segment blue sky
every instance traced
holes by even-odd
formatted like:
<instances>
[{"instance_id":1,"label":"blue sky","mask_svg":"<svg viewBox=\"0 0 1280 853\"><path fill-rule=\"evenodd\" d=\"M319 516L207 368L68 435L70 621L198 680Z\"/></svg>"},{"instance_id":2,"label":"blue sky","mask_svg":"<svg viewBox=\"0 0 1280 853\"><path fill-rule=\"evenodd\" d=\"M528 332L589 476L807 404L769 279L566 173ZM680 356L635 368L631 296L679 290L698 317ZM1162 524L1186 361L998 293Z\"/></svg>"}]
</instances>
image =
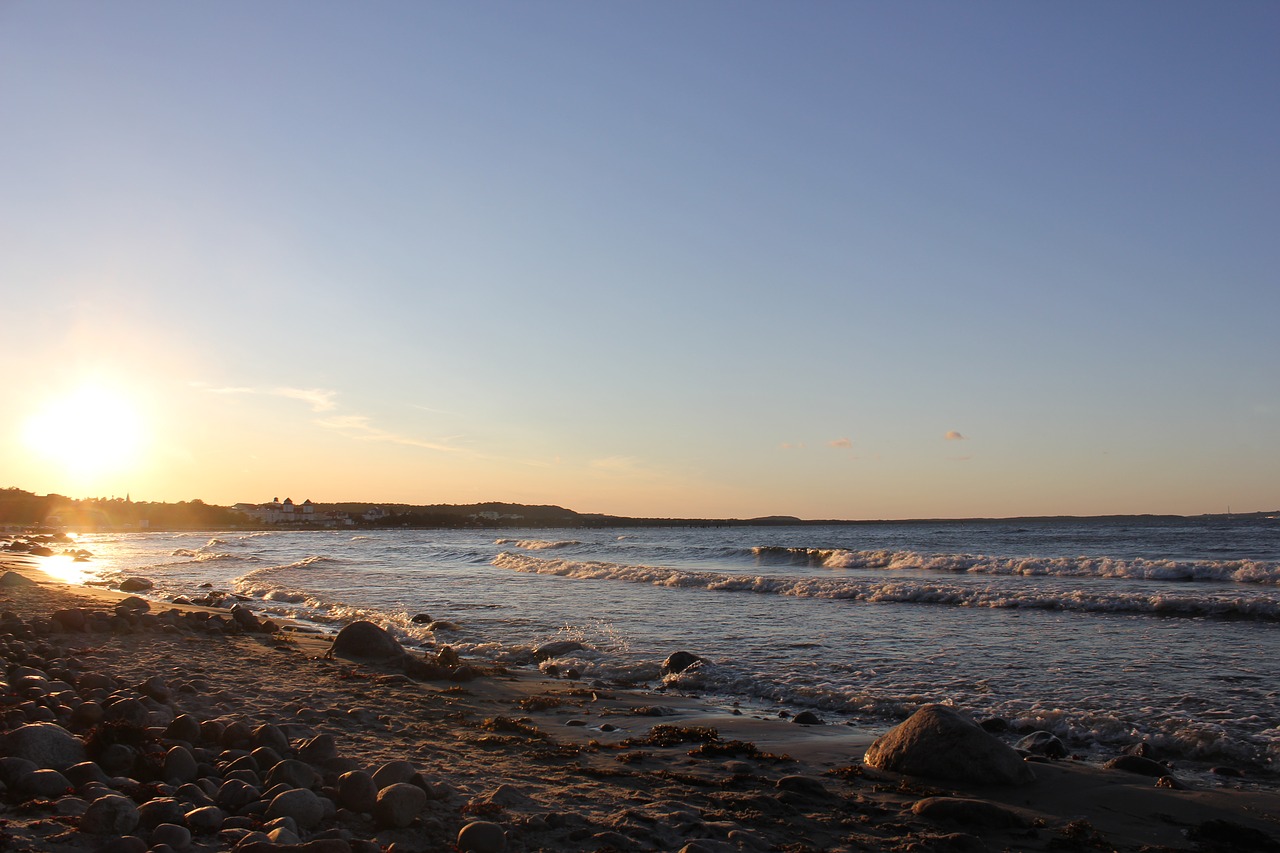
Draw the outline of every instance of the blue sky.
<instances>
[{"instance_id":1,"label":"blue sky","mask_svg":"<svg viewBox=\"0 0 1280 853\"><path fill-rule=\"evenodd\" d=\"M271 3L0 4L0 273L7 316L0 354L11 402L0 413L0 470L23 489L226 503L282 496L426 503L512 500L623 514L858 518L1271 509L1280 505L1278 338L1280 9L1269 3Z\"/></svg>"}]
</instances>

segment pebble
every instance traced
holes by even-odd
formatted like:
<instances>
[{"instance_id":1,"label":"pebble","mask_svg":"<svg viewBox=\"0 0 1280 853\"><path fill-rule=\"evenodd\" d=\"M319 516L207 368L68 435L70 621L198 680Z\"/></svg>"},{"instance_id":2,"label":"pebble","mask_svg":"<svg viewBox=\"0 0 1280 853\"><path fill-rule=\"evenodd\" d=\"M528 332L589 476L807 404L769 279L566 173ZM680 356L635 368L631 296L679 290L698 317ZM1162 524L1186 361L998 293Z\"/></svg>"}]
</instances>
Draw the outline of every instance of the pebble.
<instances>
[{"instance_id":1,"label":"pebble","mask_svg":"<svg viewBox=\"0 0 1280 853\"><path fill-rule=\"evenodd\" d=\"M315 769L305 762L295 759L285 759L273 766L267 774L266 783L269 788L283 783L292 788L312 788L318 786L321 780Z\"/></svg>"},{"instance_id":2,"label":"pebble","mask_svg":"<svg viewBox=\"0 0 1280 853\"><path fill-rule=\"evenodd\" d=\"M187 813L185 817L185 823L195 834L209 834L219 831L226 816L225 812L216 806L209 805L197 808Z\"/></svg>"},{"instance_id":3,"label":"pebble","mask_svg":"<svg viewBox=\"0 0 1280 853\"><path fill-rule=\"evenodd\" d=\"M79 823L80 829L86 833L106 835L110 834L121 835L131 832L138 826L140 819L139 811L136 805L126 797L114 793L99 798L90 803Z\"/></svg>"},{"instance_id":4,"label":"pebble","mask_svg":"<svg viewBox=\"0 0 1280 853\"><path fill-rule=\"evenodd\" d=\"M378 795L378 789L371 775L367 772L358 770L345 773L340 776L338 782L338 801L340 805L355 812L373 814Z\"/></svg>"},{"instance_id":5,"label":"pebble","mask_svg":"<svg viewBox=\"0 0 1280 853\"><path fill-rule=\"evenodd\" d=\"M410 825L425 808L428 800L426 793L419 787L406 783L397 783L381 789L378 793L374 811L375 819L380 827L402 828Z\"/></svg>"},{"instance_id":6,"label":"pebble","mask_svg":"<svg viewBox=\"0 0 1280 853\"><path fill-rule=\"evenodd\" d=\"M268 819L287 816L293 818L300 829L305 830L313 828L323 819L325 810L320 798L308 788L295 788L280 793L271 800L266 812Z\"/></svg>"},{"instance_id":7,"label":"pebble","mask_svg":"<svg viewBox=\"0 0 1280 853\"><path fill-rule=\"evenodd\" d=\"M499 824L486 821L475 821L466 825L459 831L456 844L459 853L503 853L506 847L506 833Z\"/></svg>"},{"instance_id":8,"label":"pebble","mask_svg":"<svg viewBox=\"0 0 1280 853\"><path fill-rule=\"evenodd\" d=\"M186 827L173 823L163 823L156 826L151 835L152 849L153 853L156 845L167 845L175 850L182 850L188 848L192 842L192 834Z\"/></svg>"}]
</instances>

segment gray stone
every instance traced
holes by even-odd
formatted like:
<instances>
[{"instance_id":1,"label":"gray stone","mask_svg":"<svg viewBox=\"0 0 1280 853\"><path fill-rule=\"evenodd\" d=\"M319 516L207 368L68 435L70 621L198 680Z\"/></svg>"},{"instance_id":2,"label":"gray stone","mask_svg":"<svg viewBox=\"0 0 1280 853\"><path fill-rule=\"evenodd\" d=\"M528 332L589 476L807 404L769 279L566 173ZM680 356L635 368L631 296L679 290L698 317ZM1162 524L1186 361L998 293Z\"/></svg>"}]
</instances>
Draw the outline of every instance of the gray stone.
<instances>
[{"instance_id":1,"label":"gray stone","mask_svg":"<svg viewBox=\"0 0 1280 853\"><path fill-rule=\"evenodd\" d=\"M0 781L9 786L15 785L20 778L40 768L36 763L27 759L15 756L0 757Z\"/></svg>"},{"instance_id":2,"label":"gray stone","mask_svg":"<svg viewBox=\"0 0 1280 853\"><path fill-rule=\"evenodd\" d=\"M172 797L156 797L139 805L140 825L144 827L155 827L161 824L170 823L178 823L183 821L186 810L184 803Z\"/></svg>"},{"instance_id":3,"label":"gray stone","mask_svg":"<svg viewBox=\"0 0 1280 853\"><path fill-rule=\"evenodd\" d=\"M174 746L166 754L164 761L162 775L165 780L172 784L179 784L192 781L198 776L198 764L190 751L183 746Z\"/></svg>"},{"instance_id":4,"label":"gray stone","mask_svg":"<svg viewBox=\"0 0 1280 853\"><path fill-rule=\"evenodd\" d=\"M144 591L154 587L154 583L147 579L135 577L129 577L120 583L119 589L123 591L130 592Z\"/></svg>"},{"instance_id":5,"label":"gray stone","mask_svg":"<svg viewBox=\"0 0 1280 853\"><path fill-rule=\"evenodd\" d=\"M323 733L317 735L304 743L299 749L298 758L303 761L313 765L322 765L327 761L338 757L338 753L335 739L331 734Z\"/></svg>"},{"instance_id":6,"label":"gray stone","mask_svg":"<svg viewBox=\"0 0 1280 853\"><path fill-rule=\"evenodd\" d=\"M167 727L164 734L164 738L183 741L192 745L198 744L201 740L201 725L199 720L190 714L179 714Z\"/></svg>"},{"instance_id":7,"label":"gray stone","mask_svg":"<svg viewBox=\"0 0 1280 853\"><path fill-rule=\"evenodd\" d=\"M305 762L295 759L284 759L271 768L267 775L266 784L269 788L280 784L284 784L294 788L311 788L318 787L322 780L317 771Z\"/></svg>"},{"instance_id":8,"label":"gray stone","mask_svg":"<svg viewBox=\"0 0 1280 853\"><path fill-rule=\"evenodd\" d=\"M1135 755L1122 755L1105 762L1103 766L1106 769L1113 769L1157 778L1169 775L1170 771L1168 767L1154 760Z\"/></svg>"},{"instance_id":9,"label":"gray stone","mask_svg":"<svg viewBox=\"0 0 1280 853\"><path fill-rule=\"evenodd\" d=\"M390 633L371 622L361 620L345 626L335 638L332 648L333 655L349 659L386 662L399 660L408 654Z\"/></svg>"},{"instance_id":10,"label":"gray stone","mask_svg":"<svg viewBox=\"0 0 1280 853\"><path fill-rule=\"evenodd\" d=\"M375 785L378 790L394 784L410 782L418 773L416 767L408 761L399 760L386 763L377 769L373 774L372 778Z\"/></svg>"},{"instance_id":11,"label":"gray stone","mask_svg":"<svg viewBox=\"0 0 1280 853\"><path fill-rule=\"evenodd\" d=\"M662 665L661 670L661 675L673 674L677 674L682 672L694 664L703 662L704 659L694 654L683 651L679 651L669 656Z\"/></svg>"},{"instance_id":12,"label":"gray stone","mask_svg":"<svg viewBox=\"0 0 1280 853\"><path fill-rule=\"evenodd\" d=\"M8 733L1 743L5 755L29 760L39 768L62 771L85 760L85 752L83 744L64 728L52 723L38 722L24 725Z\"/></svg>"},{"instance_id":13,"label":"gray stone","mask_svg":"<svg viewBox=\"0 0 1280 853\"><path fill-rule=\"evenodd\" d=\"M235 811L261 798L261 793L257 788L238 779L229 779L222 784L214 798L218 805L230 811Z\"/></svg>"},{"instance_id":14,"label":"gray stone","mask_svg":"<svg viewBox=\"0 0 1280 853\"><path fill-rule=\"evenodd\" d=\"M140 814L136 805L126 797L113 794L94 799L80 820L79 827L83 832L98 835L124 835L135 829L140 821Z\"/></svg>"},{"instance_id":15,"label":"gray stone","mask_svg":"<svg viewBox=\"0 0 1280 853\"><path fill-rule=\"evenodd\" d=\"M1035 780L1035 775L1017 752L985 731L965 715L951 707L940 705L925 705L907 720L880 737L867 749L864 759L867 766L908 775L975 784L1025 784Z\"/></svg>"},{"instance_id":16,"label":"gray stone","mask_svg":"<svg viewBox=\"0 0 1280 853\"><path fill-rule=\"evenodd\" d=\"M278 726L271 724L263 724L253 730L251 742L255 750L259 748L266 748L274 751L279 757L289 752L290 746L288 739Z\"/></svg>"},{"instance_id":17,"label":"gray stone","mask_svg":"<svg viewBox=\"0 0 1280 853\"><path fill-rule=\"evenodd\" d=\"M996 828L1015 828L1024 826L1028 823L1023 817L1009 809L994 803L982 800L953 797L931 797L919 801L912 806L913 813L931 820L959 823L977 827Z\"/></svg>"},{"instance_id":18,"label":"gray stone","mask_svg":"<svg viewBox=\"0 0 1280 853\"><path fill-rule=\"evenodd\" d=\"M191 846L192 840L192 834L186 827L172 823L165 823L156 826L151 835L153 853L156 845L167 845L175 850L183 850Z\"/></svg>"},{"instance_id":19,"label":"gray stone","mask_svg":"<svg viewBox=\"0 0 1280 853\"><path fill-rule=\"evenodd\" d=\"M456 844L459 853L503 853L506 846L506 833L499 824L486 821L475 821L466 825L459 831Z\"/></svg>"},{"instance_id":20,"label":"gray stone","mask_svg":"<svg viewBox=\"0 0 1280 853\"><path fill-rule=\"evenodd\" d=\"M425 792L417 786L406 783L397 783L381 789L377 794L374 815L378 825L383 828L401 828L409 826L418 816L426 806L428 798Z\"/></svg>"},{"instance_id":21,"label":"gray stone","mask_svg":"<svg viewBox=\"0 0 1280 853\"><path fill-rule=\"evenodd\" d=\"M1065 745L1058 737L1047 731L1038 731L1025 736L1015 744L1015 748L1037 755L1055 759L1065 758L1069 754Z\"/></svg>"},{"instance_id":22,"label":"gray stone","mask_svg":"<svg viewBox=\"0 0 1280 853\"><path fill-rule=\"evenodd\" d=\"M535 648L532 653L535 659L542 660L562 657L570 653L583 650L585 646L577 641L565 640L545 643Z\"/></svg>"},{"instance_id":23,"label":"gray stone","mask_svg":"<svg viewBox=\"0 0 1280 853\"><path fill-rule=\"evenodd\" d=\"M293 788L279 794L271 800L266 812L266 818L271 819L287 816L293 818L299 828L305 831L314 827L323 819L325 809L320 798L311 790L304 788Z\"/></svg>"},{"instance_id":24,"label":"gray stone","mask_svg":"<svg viewBox=\"0 0 1280 853\"><path fill-rule=\"evenodd\" d=\"M79 787L90 782L95 782L109 786L112 780L95 762L87 761L73 765L65 770L64 774L73 786Z\"/></svg>"},{"instance_id":25,"label":"gray stone","mask_svg":"<svg viewBox=\"0 0 1280 853\"><path fill-rule=\"evenodd\" d=\"M60 772L50 769L38 769L24 776L19 780L18 787L22 792L31 796L46 799L54 799L67 793L74 785Z\"/></svg>"},{"instance_id":26,"label":"gray stone","mask_svg":"<svg viewBox=\"0 0 1280 853\"><path fill-rule=\"evenodd\" d=\"M340 776L338 782L338 792L339 804L343 807L355 812L373 814L378 795L378 789L371 775L367 772L358 770L345 773Z\"/></svg>"},{"instance_id":27,"label":"gray stone","mask_svg":"<svg viewBox=\"0 0 1280 853\"><path fill-rule=\"evenodd\" d=\"M193 833L204 834L210 834L218 831L226 817L226 813L221 809L215 806L203 806L188 812L185 816L185 823Z\"/></svg>"}]
</instances>

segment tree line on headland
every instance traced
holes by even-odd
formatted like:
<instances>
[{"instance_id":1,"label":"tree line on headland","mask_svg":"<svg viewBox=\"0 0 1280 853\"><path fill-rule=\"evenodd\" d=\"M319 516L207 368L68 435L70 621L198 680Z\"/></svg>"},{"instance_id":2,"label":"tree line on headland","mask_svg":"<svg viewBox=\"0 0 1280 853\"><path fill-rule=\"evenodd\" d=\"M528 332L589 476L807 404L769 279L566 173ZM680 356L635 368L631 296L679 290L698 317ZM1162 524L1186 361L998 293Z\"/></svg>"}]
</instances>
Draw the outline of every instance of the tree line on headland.
<instances>
[{"instance_id":1,"label":"tree line on headland","mask_svg":"<svg viewBox=\"0 0 1280 853\"><path fill-rule=\"evenodd\" d=\"M0 489L0 527L44 527L76 531L115 530L330 529L337 527L357 529L403 528L515 528L546 527L553 528L669 526L673 525L706 526L781 523L802 523L797 518L781 516L757 519L649 519L582 513L556 506L535 506L496 502L461 505L430 505L384 504L376 505L350 502L312 505L314 513L306 520L270 523L233 508L208 504L199 499L175 502L134 501L129 498L72 498L55 494L41 496L16 488Z\"/></svg>"},{"instance_id":2,"label":"tree line on headland","mask_svg":"<svg viewBox=\"0 0 1280 853\"><path fill-rule=\"evenodd\" d=\"M55 494L41 496L16 488L0 489L0 528L47 528L80 532L103 530L143 531L252 529L256 530L363 529L558 528L629 527L709 527L777 525L850 525L884 523L891 520L800 519L792 516L772 516L744 519L640 518L579 512L552 505L537 506L496 502L459 505L375 504L350 502L312 505L313 514L304 520L270 522L230 507L208 504L199 499L175 502L134 501L129 498L71 498ZM1280 510L1258 512L1196 516L1220 522L1244 522L1257 520L1271 525L1280 515ZM1149 523L1176 523L1187 520L1182 516L1168 515L1094 517L1139 519ZM987 519L993 521L1050 521L1081 517L1053 516ZM933 519L895 519L899 523L924 520L934 524L965 523L983 519Z\"/></svg>"}]
</instances>

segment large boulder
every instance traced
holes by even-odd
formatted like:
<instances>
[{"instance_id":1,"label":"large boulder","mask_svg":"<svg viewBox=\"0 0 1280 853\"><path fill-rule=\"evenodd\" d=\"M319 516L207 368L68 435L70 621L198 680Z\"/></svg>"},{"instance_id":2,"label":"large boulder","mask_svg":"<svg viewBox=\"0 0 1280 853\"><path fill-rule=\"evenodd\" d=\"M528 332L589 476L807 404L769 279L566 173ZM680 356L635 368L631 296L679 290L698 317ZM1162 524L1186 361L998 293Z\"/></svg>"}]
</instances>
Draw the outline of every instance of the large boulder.
<instances>
[{"instance_id":1,"label":"large boulder","mask_svg":"<svg viewBox=\"0 0 1280 853\"><path fill-rule=\"evenodd\" d=\"M38 768L62 771L87 759L83 743L61 726L47 722L36 722L24 725L8 733L0 743L0 749L5 755L31 760Z\"/></svg>"},{"instance_id":2,"label":"large boulder","mask_svg":"<svg viewBox=\"0 0 1280 853\"><path fill-rule=\"evenodd\" d=\"M344 627L333 641L332 653L336 656L355 660L383 662L397 661L407 656L405 650L391 634L373 623L364 620L354 622Z\"/></svg>"},{"instance_id":3,"label":"large boulder","mask_svg":"<svg viewBox=\"0 0 1280 853\"><path fill-rule=\"evenodd\" d=\"M867 750L863 762L874 768L910 775L964 783L1009 785L1030 783L1036 779L1034 773L1015 750L985 731L964 714L951 707L936 704L922 707L904 722L878 738Z\"/></svg>"}]
</instances>

